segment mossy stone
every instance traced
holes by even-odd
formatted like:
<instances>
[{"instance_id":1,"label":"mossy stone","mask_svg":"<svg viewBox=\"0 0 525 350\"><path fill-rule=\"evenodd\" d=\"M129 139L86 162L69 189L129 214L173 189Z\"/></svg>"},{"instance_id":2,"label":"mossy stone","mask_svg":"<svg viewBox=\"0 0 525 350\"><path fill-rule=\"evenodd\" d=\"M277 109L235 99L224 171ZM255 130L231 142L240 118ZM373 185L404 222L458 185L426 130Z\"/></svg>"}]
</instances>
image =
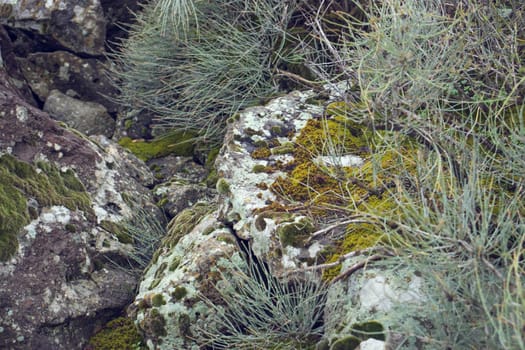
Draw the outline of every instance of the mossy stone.
<instances>
[{"instance_id":1,"label":"mossy stone","mask_svg":"<svg viewBox=\"0 0 525 350\"><path fill-rule=\"evenodd\" d=\"M14 255L18 247L17 235L23 227L29 223L30 218L34 218L38 213L36 208L31 208L32 215L30 217L26 198L33 198L40 207L62 205L71 210L83 210L88 217L95 216L91 207L91 200L84 187L71 170L63 172L50 163L38 162L37 166L21 161L10 155L1 155L0 160L0 210L0 261L5 261Z\"/></svg>"}]
</instances>

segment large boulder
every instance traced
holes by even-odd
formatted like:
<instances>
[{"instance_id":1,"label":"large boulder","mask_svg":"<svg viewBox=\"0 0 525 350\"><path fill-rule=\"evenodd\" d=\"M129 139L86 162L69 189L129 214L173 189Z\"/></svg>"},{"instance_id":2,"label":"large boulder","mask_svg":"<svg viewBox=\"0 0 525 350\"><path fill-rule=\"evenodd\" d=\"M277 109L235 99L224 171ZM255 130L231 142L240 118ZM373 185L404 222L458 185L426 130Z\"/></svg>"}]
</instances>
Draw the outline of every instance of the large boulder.
<instances>
[{"instance_id":1,"label":"large boulder","mask_svg":"<svg viewBox=\"0 0 525 350\"><path fill-rule=\"evenodd\" d=\"M99 0L81 0L69 1L61 0L41 1L35 0L23 1L1 0L1 10L0 24L8 24L13 27L32 32L43 37L43 41L56 47L61 47L77 53L92 55L102 55L104 51L106 28L106 20Z\"/></svg>"},{"instance_id":2,"label":"large boulder","mask_svg":"<svg viewBox=\"0 0 525 350\"><path fill-rule=\"evenodd\" d=\"M0 313L0 349L82 349L94 330L125 307L133 297L138 276L133 263L137 253L136 246L123 223L139 212L157 215L159 210L154 207L147 187L153 184L153 176L143 164L106 138L101 137L91 140L76 131L66 129L50 118L48 114L33 107L24 100L10 83L5 71L0 69L0 195Z\"/></svg>"}]
</instances>

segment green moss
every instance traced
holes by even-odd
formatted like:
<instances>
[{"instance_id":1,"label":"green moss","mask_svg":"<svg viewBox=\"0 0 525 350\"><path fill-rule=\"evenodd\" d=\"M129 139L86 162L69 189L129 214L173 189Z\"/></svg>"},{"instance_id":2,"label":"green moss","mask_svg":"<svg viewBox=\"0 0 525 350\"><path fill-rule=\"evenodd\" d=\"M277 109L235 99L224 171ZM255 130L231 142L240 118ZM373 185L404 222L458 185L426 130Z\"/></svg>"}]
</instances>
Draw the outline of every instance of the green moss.
<instances>
[{"instance_id":1,"label":"green moss","mask_svg":"<svg viewBox=\"0 0 525 350\"><path fill-rule=\"evenodd\" d=\"M330 350L353 350L357 348L360 344L361 340L353 336L347 336L345 337L340 339L333 343L331 347L330 346Z\"/></svg>"},{"instance_id":2,"label":"green moss","mask_svg":"<svg viewBox=\"0 0 525 350\"><path fill-rule=\"evenodd\" d=\"M166 304L166 302L162 294L155 294L152 298L151 300L152 306L157 307L159 307Z\"/></svg>"},{"instance_id":3,"label":"green moss","mask_svg":"<svg viewBox=\"0 0 525 350\"><path fill-rule=\"evenodd\" d=\"M280 145L271 149L271 153L274 155L290 154L294 152L295 150L295 146L294 144L290 142L287 142Z\"/></svg>"},{"instance_id":4,"label":"green moss","mask_svg":"<svg viewBox=\"0 0 525 350\"><path fill-rule=\"evenodd\" d=\"M133 240L128 231L125 227L117 223L107 220L102 220L100 223L100 227L111 233L117 238L119 242L126 244L132 244Z\"/></svg>"},{"instance_id":5,"label":"green moss","mask_svg":"<svg viewBox=\"0 0 525 350\"><path fill-rule=\"evenodd\" d=\"M160 283L162 279L160 278L155 278L150 285L148 289L151 290L158 286Z\"/></svg>"},{"instance_id":6,"label":"green moss","mask_svg":"<svg viewBox=\"0 0 525 350\"><path fill-rule=\"evenodd\" d=\"M304 240L308 238L313 231L314 230L314 226L311 220L305 217L302 217L296 222L285 223L277 227L277 233L280 239L281 243L283 247L289 246L300 247L304 246Z\"/></svg>"},{"instance_id":7,"label":"green moss","mask_svg":"<svg viewBox=\"0 0 525 350\"><path fill-rule=\"evenodd\" d=\"M228 182L228 181L223 178L221 178L217 181L216 186L217 192L220 194L225 195L229 194L231 190L230 191L230 186Z\"/></svg>"},{"instance_id":8,"label":"green moss","mask_svg":"<svg viewBox=\"0 0 525 350\"><path fill-rule=\"evenodd\" d=\"M26 198L31 197L42 207L57 205L62 205L71 210L82 210L90 217L94 216L89 196L80 182L71 170L62 172L53 165L45 162L38 162L36 167L28 163L20 161L9 155L2 155L0 159L0 209L0 261L6 261L16 252L18 245L16 236L24 226L29 223L30 217L35 218L38 213L34 207L30 216L27 206Z\"/></svg>"},{"instance_id":9,"label":"green moss","mask_svg":"<svg viewBox=\"0 0 525 350\"><path fill-rule=\"evenodd\" d=\"M173 300L179 301L187 295L187 290L185 287L181 286L177 286L173 292L171 292L171 296L175 299Z\"/></svg>"},{"instance_id":10,"label":"green moss","mask_svg":"<svg viewBox=\"0 0 525 350\"><path fill-rule=\"evenodd\" d=\"M124 127L127 131L128 130L134 125L134 123L132 119L126 119L124 122Z\"/></svg>"},{"instance_id":11,"label":"green moss","mask_svg":"<svg viewBox=\"0 0 525 350\"><path fill-rule=\"evenodd\" d=\"M129 137L125 137L119 140L120 145L128 149L140 159L144 161L165 156L172 154L180 156L193 156L195 134L187 132L171 132L171 133L161 136L153 140L146 141L144 140L133 140Z\"/></svg>"},{"instance_id":12,"label":"green moss","mask_svg":"<svg viewBox=\"0 0 525 350\"><path fill-rule=\"evenodd\" d=\"M266 172L268 168L267 166L261 164L257 164L253 166L252 171L254 173L259 173Z\"/></svg>"},{"instance_id":13,"label":"green moss","mask_svg":"<svg viewBox=\"0 0 525 350\"><path fill-rule=\"evenodd\" d=\"M77 230L76 226L73 224L66 224L65 227L66 230L71 233L75 233Z\"/></svg>"},{"instance_id":14,"label":"green moss","mask_svg":"<svg viewBox=\"0 0 525 350\"><path fill-rule=\"evenodd\" d=\"M132 320L128 318L121 317L107 323L104 328L92 337L89 341L90 348L94 350L132 350L145 349L142 339Z\"/></svg>"},{"instance_id":15,"label":"green moss","mask_svg":"<svg viewBox=\"0 0 525 350\"><path fill-rule=\"evenodd\" d=\"M215 148L211 149L208 153L206 157L205 166L205 168L209 170L214 169L215 160L219 154L220 150L219 146Z\"/></svg>"}]
</instances>

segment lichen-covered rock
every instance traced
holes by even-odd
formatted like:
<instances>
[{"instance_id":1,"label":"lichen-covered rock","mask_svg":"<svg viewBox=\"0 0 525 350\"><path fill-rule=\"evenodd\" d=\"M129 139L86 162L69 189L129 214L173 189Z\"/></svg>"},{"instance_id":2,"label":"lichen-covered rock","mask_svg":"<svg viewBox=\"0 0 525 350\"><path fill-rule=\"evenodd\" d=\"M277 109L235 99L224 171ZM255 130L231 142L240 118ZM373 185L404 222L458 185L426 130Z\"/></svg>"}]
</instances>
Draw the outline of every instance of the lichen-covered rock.
<instances>
[{"instance_id":1,"label":"lichen-covered rock","mask_svg":"<svg viewBox=\"0 0 525 350\"><path fill-rule=\"evenodd\" d=\"M131 300L138 278L127 265L133 251L133 245L119 238L119 226L122 221L133 216L137 208L155 208L146 186L153 183L153 176L142 163L125 161L125 152L117 145L106 138L98 137L92 141L82 134L62 127L45 113L33 107L24 101L10 83L4 70L0 69L0 227L0 338L0 349L82 349L95 328L104 323Z\"/></svg>"},{"instance_id":2,"label":"lichen-covered rock","mask_svg":"<svg viewBox=\"0 0 525 350\"><path fill-rule=\"evenodd\" d=\"M144 274L137 297L128 310L143 334L150 349L200 349L192 339L198 330L194 327L197 321L205 323L211 311L209 307L201 300L202 296L212 299L216 298L214 286L220 275L214 269L219 259L231 256L237 249L235 239L230 230L217 220L217 212L213 205L200 202L182 212L169 223L170 230L158 250L151 264Z\"/></svg>"},{"instance_id":3,"label":"lichen-covered rock","mask_svg":"<svg viewBox=\"0 0 525 350\"><path fill-rule=\"evenodd\" d=\"M74 52L93 55L102 55L104 51L106 20L99 0L80 0L76 1L54 0L43 1L37 0L16 1L8 0L0 1L1 8L0 24L5 24L22 29L32 31L36 34L45 36L47 40L55 43Z\"/></svg>"},{"instance_id":4,"label":"lichen-covered rock","mask_svg":"<svg viewBox=\"0 0 525 350\"><path fill-rule=\"evenodd\" d=\"M25 57L21 57L16 60L25 78L33 91L40 101L44 102L47 98L52 90L56 89L67 95L84 101L95 102L102 105L107 109L109 113L116 113L118 107L116 103L109 98L116 96L116 89L109 79L104 73L104 65L100 60L91 58L81 58L65 51L56 51L52 52L41 52L31 53Z\"/></svg>"},{"instance_id":5,"label":"lichen-covered rock","mask_svg":"<svg viewBox=\"0 0 525 350\"><path fill-rule=\"evenodd\" d=\"M87 135L104 135L108 137L112 137L115 127L115 122L108 113L105 107L100 104L93 102L85 102L62 93L57 90L51 90L44 105L43 109L51 115L55 119L64 122L70 127L75 129Z\"/></svg>"},{"instance_id":6,"label":"lichen-covered rock","mask_svg":"<svg viewBox=\"0 0 525 350\"><path fill-rule=\"evenodd\" d=\"M351 334L363 340L375 339L365 344L361 343L361 349L382 349L399 346L396 334L388 331L400 328L400 325L413 323L415 327L424 327L429 326L417 311L426 301L423 285L423 278L415 271L399 267L394 271L378 267L369 267L365 270L354 274L347 279L336 283L330 288L325 311L325 337L333 341ZM351 259L343 264L343 271L356 262ZM373 329L379 327L379 331L374 334Z\"/></svg>"},{"instance_id":7,"label":"lichen-covered rock","mask_svg":"<svg viewBox=\"0 0 525 350\"><path fill-rule=\"evenodd\" d=\"M219 180L216 187L223 199L221 208L223 219L232 222L236 234L242 239L249 240L254 253L261 257L271 258L273 264L289 267L297 267L302 259L314 259L320 248L318 243L307 244L306 241L314 230L314 223L302 214L293 214L292 206L286 207L286 203L276 196L270 187L280 176L284 176L283 166L293 160L294 142L297 136L310 119L320 118L323 113L323 107L305 103L313 96L313 92L295 92L273 100L265 106L250 108L231 118L230 125L225 139L225 143L216 161Z\"/></svg>"}]
</instances>

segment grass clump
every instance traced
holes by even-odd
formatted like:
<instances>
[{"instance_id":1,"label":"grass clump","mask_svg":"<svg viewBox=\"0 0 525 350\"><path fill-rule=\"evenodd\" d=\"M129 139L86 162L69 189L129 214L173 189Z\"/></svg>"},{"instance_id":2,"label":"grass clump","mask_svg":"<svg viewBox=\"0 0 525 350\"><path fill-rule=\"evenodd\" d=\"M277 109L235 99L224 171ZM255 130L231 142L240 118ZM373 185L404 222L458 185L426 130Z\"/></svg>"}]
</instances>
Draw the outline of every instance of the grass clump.
<instances>
[{"instance_id":1,"label":"grass clump","mask_svg":"<svg viewBox=\"0 0 525 350\"><path fill-rule=\"evenodd\" d=\"M136 23L129 29L129 38L122 42L118 51L112 55L115 64L110 67L110 73L121 93L119 99L122 104L137 109L144 109L156 115L156 127L170 130L174 129L195 132L205 140L219 141L224 132L226 120L240 110L274 94L279 90L277 70L287 62L295 62L300 53L294 49L292 35L286 32L299 3L295 1L284 2L245 0L228 1L160 0L145 5L142 12L136 16Z\"/></svg>"},{"instance_id":2,"label":"grass clump","mask_svg":"<svg viewBox=\"0 0 525 350\"><path fill-rule=\"evenodd\" d=\"M281 278L274 276L264 262L258 260L244 261L237 256L228 261L224 260L218 265L222 280L215 286L221 302L214 302L204 297L202 298L215 313L211 321L199 327L199 344L211 346L215 349L295 349L312 347L322 337L323 327L322 317L324 304L326 300L326 286L313 276L309 275Z\"/></svg>"}]
</instances>

